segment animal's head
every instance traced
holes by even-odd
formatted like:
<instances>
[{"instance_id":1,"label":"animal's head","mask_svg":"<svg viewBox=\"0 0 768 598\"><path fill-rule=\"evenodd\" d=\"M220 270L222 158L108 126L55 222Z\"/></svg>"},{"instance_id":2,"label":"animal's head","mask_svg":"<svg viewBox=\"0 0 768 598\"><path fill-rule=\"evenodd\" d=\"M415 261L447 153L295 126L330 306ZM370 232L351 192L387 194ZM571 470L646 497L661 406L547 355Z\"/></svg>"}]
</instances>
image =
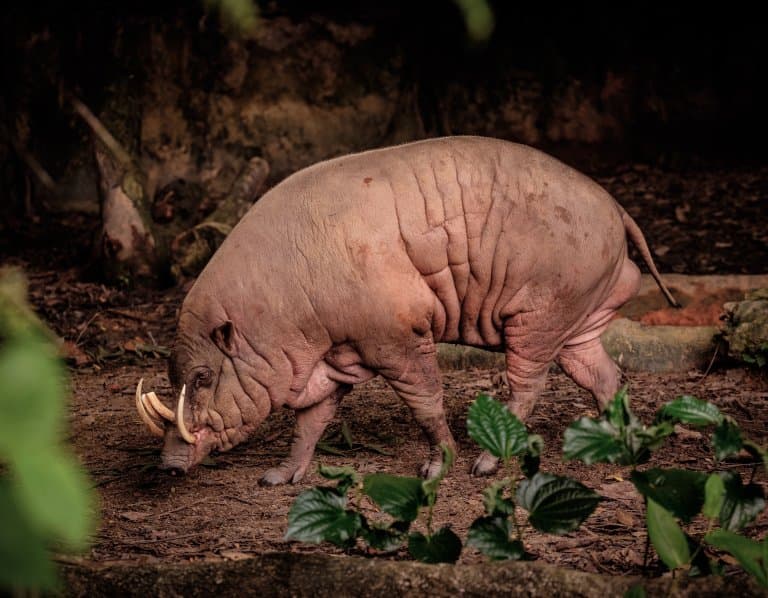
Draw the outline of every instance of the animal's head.
<instances>
[{"instance_id":1,"label":"animal's head","mask_svg":"<svg viewBox=\"0 0 768 598\"><path fill-rule=\"evenodd\" d=\"M253 362L242 355L243 342L232 322L228 321L215 327L206 334L200 334L201 319L182 314L175 346L169 362L169 379L178 399L173 410L166 407L153 392L144 393L140 379L135 396L137 412L152 434L165 439L161 466L174 472L185 472L200 462L213 450L228 450L245 439L266 417L271 409L266 389L256 381L248 364Z\"/></svg>"}]
</instances>

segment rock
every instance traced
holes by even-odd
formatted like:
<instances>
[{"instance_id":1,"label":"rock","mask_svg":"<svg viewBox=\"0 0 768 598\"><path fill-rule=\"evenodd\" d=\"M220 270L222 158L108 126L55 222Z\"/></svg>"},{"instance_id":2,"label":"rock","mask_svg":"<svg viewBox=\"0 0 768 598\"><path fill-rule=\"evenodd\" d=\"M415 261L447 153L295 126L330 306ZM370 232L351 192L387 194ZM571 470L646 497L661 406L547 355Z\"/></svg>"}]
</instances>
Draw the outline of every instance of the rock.
<instances>
[{"instance_id":1,"label":"rock","mask_svg":"<svg viewBox=\"0 0 768 598\"><path fill-rule=\"evenodd\" d=\"M744 301L725 303L725 328L723 332L723 337L728 347L728 355L732 358L762 367L768 365L768 287L751 292L747 295Z\"/></svg>"},{"instance_id":2,"label":"rock","mask_svg":"<svg viewBox=\"0 0 768 598\"><path fill-rule=\"evenodd\" d=\"M638 322L622 318L613 321L601 338L606 350L622 369L630 371L647 371L659 373L670 372L682 372L694 369L706 369L715 354L717 344L715 338L719 331L715 326L645 326Z\"/></svg>"}]
</instances>

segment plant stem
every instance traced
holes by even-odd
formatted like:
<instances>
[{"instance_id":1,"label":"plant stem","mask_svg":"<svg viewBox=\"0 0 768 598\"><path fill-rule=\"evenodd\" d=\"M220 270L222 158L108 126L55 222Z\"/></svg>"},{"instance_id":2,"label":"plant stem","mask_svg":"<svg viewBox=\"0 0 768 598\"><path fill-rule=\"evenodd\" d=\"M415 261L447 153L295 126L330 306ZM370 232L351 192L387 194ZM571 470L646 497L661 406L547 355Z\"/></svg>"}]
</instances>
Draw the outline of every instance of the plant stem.
<instances>
[{"instance_id":1,"label":"plant stem","mask_svg":"<svg viewBox=\"0 0 768 598\"><path fill-rule=\"evenodd\" d=\"M504 462L504 466L509 472L508 478L510 482L508 487L510 492L510 496L513 503L513 507L510 514L513 525L515 529L516 539L522 543L523 539L523 528L519 523L516 516L516 503L515 498L516 494L517 478L520 472L518 460L516 459L506 459Z\"/></svg>"}]
</instances>

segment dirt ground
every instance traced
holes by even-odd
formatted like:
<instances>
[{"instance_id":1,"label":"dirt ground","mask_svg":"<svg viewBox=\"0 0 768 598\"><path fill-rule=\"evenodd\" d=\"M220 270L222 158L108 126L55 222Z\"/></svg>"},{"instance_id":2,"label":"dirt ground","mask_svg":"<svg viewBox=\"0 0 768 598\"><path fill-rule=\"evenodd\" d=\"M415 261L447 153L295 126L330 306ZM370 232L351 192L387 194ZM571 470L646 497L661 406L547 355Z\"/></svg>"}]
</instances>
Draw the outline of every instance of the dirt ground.
<instances>
[{"instance_id":1,"label":"dirt ground","mask_svg":"<svg viewBox=\"0 0 768 598\"><path fill-rule=\"evenodd\" d=\"M95 283L89 247L96 220L78 216L56 221L56 227L26 226L0 240L1 261L24 266L30 278L31 300L42 316L66 342L65 351L72 370L71 441L101 496L101 527L88 557L97 561L181 561L219 557L236 559L248 554L279 550L341 552L328 545L316 546L285 542L286 516L293 499L301 491L322 481L314 472L297 485L262 489L256 482L289 451L293 416L288 412L272 414L252 441L213 458L184 477L172 477L158 469L160 441L150 436L139 420L132 402L136 383L143 376L146 387L166 398L169 390L164 364L184 289L130 292ZM768 215L764 209L768 180L768 169L674 171L643 165L626 165L598 178L638 220L655 252L660 270L689 273L765 273L768 262ZM558 455L565 426L578 416L595 411L590 397L561 373L552 372L543 397L527 424L547 441L541 469L575 477L607 498L579 531L559 538L530 530L526 536L527 548L541 560L588 571L614 573L640 573L646 544L641 501L628 480L629 468L562 463ZM380 471L413 476L426 455L426 446L407 409L380 380L359 386L345 401L314 462L354 466L362 473ZM768 418L768 378L741 368L667 375L628 374L633 407L647 421L661 403L684 393L712 401L738 421L749 437L765 444ZM441 486L434 525L450 524L462 538L472 520L481 514L484 480L472 478L467 471L478 450L467 437L465 423L468 405L481 390L502 398L505 394L497 372L479 370L445 373L446 407L460 450L456 467ZM705 435L684 431L668 442L675 450L661 450L647 466L691 468L709 472L714 466ZM754 469L750 463L735 461L723 465L749 477ZM339 442L342 421L351 430L353 450ZM768 529L768 518L764 514L749 533L762 537ZM483 558L473 549L465 549L460 562L475 562ZM661 571L656 559L650 558L649 572ZM755 480L766 487L765 473L759 471ZM695 522L691 530L703 532L702 522ZM387 558L406 558L404 552Z\"/></svg>"}]
</instances>

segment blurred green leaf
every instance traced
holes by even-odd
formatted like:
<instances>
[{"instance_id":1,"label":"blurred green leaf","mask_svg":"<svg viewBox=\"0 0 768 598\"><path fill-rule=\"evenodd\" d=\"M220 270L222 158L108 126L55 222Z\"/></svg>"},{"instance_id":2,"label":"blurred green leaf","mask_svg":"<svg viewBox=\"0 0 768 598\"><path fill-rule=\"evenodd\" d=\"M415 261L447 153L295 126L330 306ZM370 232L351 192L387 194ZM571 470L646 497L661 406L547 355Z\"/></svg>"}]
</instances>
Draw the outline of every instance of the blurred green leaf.
<instances>
[{"instance_id":1,"label":"blurred green leaf","mask_svg":"<svg viewBox=\"0 0 768 598\"><path fill-rule=\"evenodd\" d=\"M704 503L707 478L706 474L699 472L677 469L658 469L654 468L646 471L632 471L631 480L640 494L651 499L669 511L676 517L688 522L699 513Z\"/></svg>"},{"instance_id":2,"label":"blurred green leaf","mask_svg":"<svg viewBox=\"0 0 768 598\"><path fill-rule=\"evenodd\" d=\"M741 431L738 426L731 418L725 417L715 428L712 438L712 442L715 452L715 456L717 460L722 460L739 452L743 446Z\"/></svg>"},{"instance_id":3,"label":"blurred green leaf","mask_svg":"<svg viewBox=\"0 0 768 598\"><path fill-rule=\"evenodd\" d=\"M506 406L487 395L481 393L470 407L467 419L467 427L469 435L475 442L494 456L505 461L509 460L512 456L521 454L528 449L528 434L524 425Z\"/></svg>"},{"instance_id":4,"label":"blurred green leaf","mask_svg":"<svg viewBox=\"0 0 768 598\"><path fill-rule=\"evenodd\" d=\"M691 557L687 539L684 533L671 513L652 499L647 498L647 524L649 537L660 559L671 569L675 569L688 563Z\"/></svg>"},{"instance_id":5,"label":"blurred green leaf","mask_svg":"<svg viewBox=\"0 0 768 598\"><path fill-rule=\"evenodd\" d=\"M41 445L50 445L58 442L65 401L63 383L65 379L63 366L53 355L49 347L36 339L11 339L0 348L0 454L10 461Z\"/></svg>"},{"instance_id":6,"label":"blurred green leaf","mask_svg":"<svg viewBox=\"0 0 768 598\"><path fill-rule=\"evenodd\" d=\"M353 468L348 466L339 467L322 465L322 463L318 469L319 474L323 477L330 480L338 480L337 488L340 493L344 493L351 487L357 483L359 477Z\"/></svg>"},{"instance_id":7,"label":"blurred green leaf","mask_svg":"<svg viewBox=\"0 0 768 598\"><path fill-rule=\"evenodd\" d=\"M468 37L474 42L486 42L491 36L495 27L495 20L492 8L487 0L453 0L461 11L464 19Z\"/></svg>"},{"instance_id":8,"label":"blurred green leaf","mask_svg":"<svg viewBox=\"0 0 768 598\"><path fill-rule=\"evenodd\" d=\"M634 585L628 590L623 594L623 598L645 598L647 594L643 585L641 584Z\"/></svg>"},{"instance_id":9,"label":"blurred green leaf","mask_svg":"<svg viewBox=\"0 0 768 598\"><path fill-rule=\"evenodd\" d=\"M363 519L363 526L360 535L370 547L380 551L389 552L397 550L402 546L406 539L407 524L404 529L400 529L395 525L369 524Z\"/></svg>"},{"instance_id":10,"label":"blurred green leaf","mask_svg":"<svg viewBox=\"0 0 768 598\"><path fill-rule=\"evenodd\" d=\"M735 531L741 529L756 518L762 512L766 505L764 493L760 485L751 483L743 486L740 476L733 472L719 472L724 484L725 492L719 516L721 526L727 530Z\"/></svg>"},{"instance_id":11,"label":"blurred green leaf","mask_svg":"<svg viewBox=\"0 0 768 598\"><path fill-rule=\"evenodd\" d=\"M87 537L92 531L94 516L90 502L89 483L85 475L70 456L59 452L38 451L21 455L16 459L13 491L21 508L25 513L27 520L39 530L41 534L58 538L74 549L83 549L87 544Z\"/></svg>"},{"instance_id":12,"label":"blurred green leaf","mask_svg":"<svg viewBox=\"0 0 768 598\"><path fill-rule=\"evenodd\" d=\"M684 395L676 399L665 404L659 411L657 415L657 420L668 420L700 427L721 423L723 417L718 408L710 402L704 401L688 395Z\"/></svg>"},{"instance_id":13,"label":"blurred green leaf","mask_svg":"<svg viewBox=\"0 0 768 598\"><path fill-rule=\"evenodd\" d=\"M476 519L472 524L467 534L467 545L475 548L493 560L518 560L523 558L526 554L521 541L510 539L510 521L504 516L491 516Z\"/></svg>"},{"instance_id":14,"label":"blurred green leaf","mask_svg":"<svg viewBox=\"0 0 768 598\"><path fill-rule=\"evenodd\" d=\"M462 548L462 543L458 536L448 527L443 527L429 537L417 532L410 534L409 538L408 547L409 553L417 560L427 563L454 563L459 558Z\"/></svg>"},{"instance_id":15,"label":"blurred green leaf","mask_svg":"<svg viewBox=\"0 0 768 598\"><path fill-rule=\"evenodd\" d=\"M493 482L486 487L483 491L483 500L485 512L488 516L504 515L505 516L510 514L514 511L515 505L511 499L504 496L504 491L511 486L512 478L505 478Z\"/></svg>"},{"instance_id":16,"label":"blurred green leaf","mask_svg":"<svg viewBox=\"0 0 768 598\"><path fill-rule=\"evenodd\" d=\"M744 570L754 577L761 586L768 588L768 537L761 542L746 538L730 531L722 530L716 530L706 535L704 541L719 549L729 553L735 557Z\"/></svg>"},{"instance_id":17,"label":"blurred green leaf","mask_svg":"<svg viewBox=\"0 0 768 598\"><path fill-rule=\"evenodd\" d=\"M718 517L721 511L725 497L725 486L722 478L719 474L715 473L708 476L705 486L705 499L702 512L705 516L711 519Z\"/></svg>"},{"instance_id":18,"label":"blurred green leaf","mask_svg":"<svg viewBox=\"0 0 768 598\"><path fill-rule=\"evenodd\" d=\"M587 417L582 417L569 425L564 434L563 453L564 459L569 460L578 459L588 465L596 463L615 463L624 464L628 457L626 449L621 441L618 429L605 419L595 419Z\"/></svg>"},{"instance_id":19,"label":"blurred green leaf","mask_svg":"<svg viewBox=\"0 0 768 598\"><path fill-rule=\"evenodd\" d=\"M303 492L296 498L289 512L286 539L317 543L328 541L340 546L350 545L362 527L361 516L357 513L346 509L347 501L346 495L340 494L336 488L317 487Z\"/></svg>"},{"instance_id":20,"label":"blurred green leaf","mask_svg":"<svg viewBox=\"0 0 768 598\"><path fill-rule=\"evenodd\" d=\"M0 535L0 594L3 594L3 588L8 589L12 587L21 588L53 589L56 579L55 570L46 549L46 537L40 534L39 530L30 525L24 512L20 511L18 501L8 480L0 477L0 522L2 522L2 531Z\"/></svg>"},{"instance_id":21,"label":"blurred green leaf","mask_svg":"<svg viewBox=\"0 0 768 598\"><path fill-rule=\"evenodd\" d=\"M220 19L227 30L235 34L244 34L252 31L258 22L259 10L255 0L203 0L205 6L210 10L214 9L218 11Z\"/></svg>"},{"instance_id":22,"label":"blurred green leaf","mask_svg":"<svg viewBox=\"0 0 768 598\"><path fill-rule=\"evenodd\" d=\"M565 534L578 528L581 524L595 509L600 500L600 496L582 484L570 478L539 472L531 478L523 480L518 484L516 496L517 503L528 511L530 524L540 531L556 534Z\"/></svg>"},{"instance_id":23,"label":"blurred green leaf","mask_svg":"<svg viewBox=\"0 0 768 598\"><path fill-rule=\"evenodd\" d=\"M414 521L418 515L419 508L425 505L426 497L422 486L423 480L416 478L396 476L385 474L371 474L364 477L363 486L363 493L370 497L382 510L396 519L404 521Z\"/></svg>"}]
</instances>

